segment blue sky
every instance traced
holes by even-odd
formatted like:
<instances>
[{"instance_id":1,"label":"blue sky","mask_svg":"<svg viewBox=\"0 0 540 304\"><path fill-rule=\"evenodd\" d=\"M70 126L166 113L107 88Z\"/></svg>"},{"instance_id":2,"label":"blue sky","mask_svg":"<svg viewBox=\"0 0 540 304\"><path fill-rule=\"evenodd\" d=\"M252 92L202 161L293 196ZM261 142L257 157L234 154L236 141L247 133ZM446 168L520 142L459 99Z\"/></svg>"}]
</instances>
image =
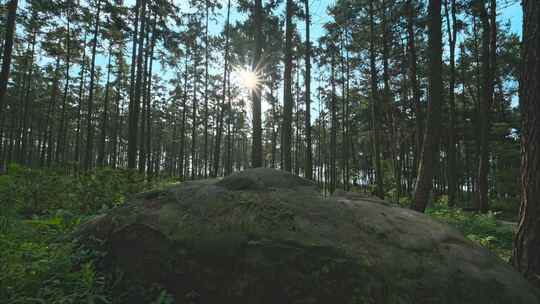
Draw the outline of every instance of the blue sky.
<instances>
[{"instance_id":1,"label":"blue sky","mask_svg":"<svg viewBox=\"0 0 540 304\"><path fill-rule=\"evenodd\" d=\"M515 0L505 0L503 1L499 1L498 14L498 19L504 23L509 20L512 26L512 31L521 35L522 19L522 14L521 1ZM310 0L310 9L312 17L312 24L311 29L313 34L313 40L315 40L323 34L323 24L331 20L327 13L327 8L335 4L336 0ZM222 18L218 18L218 24L213 25L214 29L222 29L225 17L227 0L220 0L223 4L223 9L221 10ZM233 7L232 18L233 21L247 18L237 13ZM303 33L305 29L304 22L297 22L297 26L300 32ZM236 1L232 0L232 6L236 7Z\"/></svg>"},{"instance_id":2,"label":"blue sky","mask_svg":"<svg viewBox=\"0 0 540 304\"><path fill-rule=\"evenodd\" d=\"M509 21L511 25L511 30L515 33L521 36L522 24L522 8L519 0L498 0L498 19L501 24L505 24ZM315 41L324 34L323 25L331 20L331 17L327 14L328 7L333 6L337 0L310 0L310 9L312 17L311 34L312 32L312 40ZM211 32L216 33L221 32L225 21L227 0L221 0L223 7L220 12L221 16L217 16L217 22L211 25ZM231 22L244 20L247 16L236 11L237 2L236 0L232 0ZM296 25L301 36L303 36L305 32L305 23L302 21L297 21ZM264 112L269 106L263 101L263 110ZM283 4L280 9L283 16L284 10ZM311 115L315 119L316 115ZM318 84L314 83L315 88ZM281 93L278 97L281 99ZM316 82L316 78L312 80Z\"/></svg>"}]
</instances>

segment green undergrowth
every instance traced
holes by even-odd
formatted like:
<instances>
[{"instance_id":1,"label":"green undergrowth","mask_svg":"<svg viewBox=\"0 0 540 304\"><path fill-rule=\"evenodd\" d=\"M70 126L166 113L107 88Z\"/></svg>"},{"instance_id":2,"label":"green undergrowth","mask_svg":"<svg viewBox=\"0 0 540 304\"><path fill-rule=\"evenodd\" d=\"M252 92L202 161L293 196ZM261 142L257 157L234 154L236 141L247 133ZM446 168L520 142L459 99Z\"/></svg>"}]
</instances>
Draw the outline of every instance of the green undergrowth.
<instances>
[{"instance_id":1,"label":"green undergrowth","mask_svg":"<svg viewBox=\"0 0 540 304\"><path fill-rule=\"evenodd\" d=\"M11 165L8 174L0 176L0 302L8 304L13 303L113 303L108 278L97 270L94 261L104 253L77 248L70 238L71 234L78 224L95 215L121 204L134 193L162 186L156 182L149 183L136 173L123 170L99 169L86 174L66 174L65 168L39 169L32 169ZM154 303L168 303L167 296L158 292L159 297Z\"/></svg>"},{"instance_id":2,"label":"green undergrowth","mask_svg":"<svg viewBox=\"0 0 540 304\"><path fill-rule=\"evenodd\" d=\"M426 210L426 213L436 219L447 223L456 228L468 238L482 246L487 248L499 256L503 260L508 261L511 256L514 228L512 225L497 221L497 212L489 212L486 214L481 214L463 211L457 208L450 208L444 205L437 204Z\"/></svg>"}]
</instances>

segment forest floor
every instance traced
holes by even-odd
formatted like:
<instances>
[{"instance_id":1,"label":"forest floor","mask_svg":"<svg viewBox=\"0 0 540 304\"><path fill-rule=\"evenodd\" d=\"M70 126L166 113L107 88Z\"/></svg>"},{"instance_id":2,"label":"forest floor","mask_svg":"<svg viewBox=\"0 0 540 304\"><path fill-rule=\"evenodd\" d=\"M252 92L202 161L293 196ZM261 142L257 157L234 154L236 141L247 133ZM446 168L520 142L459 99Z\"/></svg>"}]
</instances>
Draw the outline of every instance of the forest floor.
<instances>
[{"instance_id":1,"label":"forest floor","mask_svg":"<svg viewBox=\"0 0 540 304\"><path fill-rule=\"evenodd\" d=\"M0 299L8 300L4 303L110 303L106 277L95 269L93 261L99 253L76 248L71 238L72 233L80 223L117 205L124 203L134 193L163 186L172 182L171 180L156 182L147 182L139 176L123 170L100 169L89 175L67 175L65 169L34 170L15 166L11 168L9 174L0 176L0 261ZM462 211L457 208L450 208L439 202L427 210L427 214L456 228L470 239L487 248L506 261L510 258L515 222L507 220L508 216L498 219L499 213L477 214ZM153 303L169 303L165 296Z\"/></svg>"}]
</instances>

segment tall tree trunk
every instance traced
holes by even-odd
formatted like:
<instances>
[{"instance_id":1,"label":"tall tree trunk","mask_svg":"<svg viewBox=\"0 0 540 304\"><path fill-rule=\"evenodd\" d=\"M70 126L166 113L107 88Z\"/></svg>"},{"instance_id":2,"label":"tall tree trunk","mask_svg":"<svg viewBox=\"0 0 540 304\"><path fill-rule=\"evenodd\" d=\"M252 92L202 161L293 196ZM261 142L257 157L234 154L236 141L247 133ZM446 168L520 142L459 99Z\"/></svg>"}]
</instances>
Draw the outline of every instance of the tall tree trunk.
<instances>
[{"instance_id":1,"label":"tall tree trunk","mask_svg":"<svg viewBox=\"0 0 540 304\"><path fill-rule=\"evenodd\" d=\"M53 78L51 94L44 131L44 139L42 144L41 155L41 166L45 165L50 166L52 161L53 145L54 147L53 138L53 131L54 121L53 114L55 111L58 94L58 89L60 74L59 76L60 64L60 57L57 57L54 72L55 73Z\"/></svg>"},{"instance_id":2,"label":"tall tree trunk","mask_svg":"<svg viewBox=\"0 0 540 304\"><path fill-rule=\"evenodd\" d=\"M208 137L209 133L208 129L209 115L208 99L209 71L209 58L210 60L209 52L210 48L209 41L209 33L208 35L209 27L209 1L207 0L205 2L205 10L206 8L205 17L205 72L204 95L204 146L203 150L204 170L204 178L208 178Z\"/></svg>"},{"instance_id":3,"label":"tall tree trunk","mask_svg":"<svg viewBox=\"0 0 540 304\"><path fill-rule=\"evenodd\" d=\"M292 51L293 26L292 22L293 14L293 4L292 0L286 0L286 21L285 54L284 85L284 101L283 112L282 135L282 139L283 169L290 172L292 168L291 155L292 120L292 110L293 106L292 93Z\"/></svg>"},{"instance_id":4,"label":"tall tree trunk","mask_svg":"<svg viewBox=\"0 0 540 304\"><path fill-rule=\"evenodd\" d=\"M305 47L305 80L304 78L305 86L305 108L306 112L305 117L305 129L306 147L304 171L306 179L313 179L313 160L311 126L311 47L310 32L311 18L309 8L309 0L304 0L305 10L305 25L306 29L305 36L306 34Z\"/></svg>"},{"instance_id":5,"label":"tall tree trunk","mask_svg":"<svg viewBox=\"0 0 540 304\"><path fill-rule=\"evenodd\" d=\"M345 66L344 77L345 77L343 87L343 116L343 145L344 173L343 177L344 181L344 190L349 192L350 182L350 163L349 159L351 155L351 147L352 147L350 139L350 73L349 50L347 49L348 45L348 30L345 30L345 53L344 62Z\"/></svg>"},{"instance_id":6,"label":"tall tree trunk","mask_svg":"<svg viewBox=\"0 0 540 304\"><path fill-rule=\"evenodd\" d=\"M332 50L331 65L331 75L330 79L331 85L331 93L330 116L331 122L330 129L331 127L330 144L330 163L329 161L330 169L329 191L331 195L336 190L337 180L337 166L336 162L337 152L337 131L338 127L337 120L337 104L335 72L336 58L335 50Z\"/></svg>"},{"instance_id":7,"label":"tall tree trunk","mask_svg":"<svg viewBox=\"0 0 540 304\"><path fill-rule=\"evenodd\" d=\"M388 9L388 2L384 0L382 2L381 16L382 22L381 26L382 36L382 43L383 79L383 104L382 102L383 112L380 118L386 121L386 127L389 131L389 140L388 144L391 154L391 162L394 168L393 175L395 182L398 183L398 177L399 173L395 170L395 163L397 160L397 151L396 147L398 140L395 131L395 127L393 103L393 99L390 84L390 71L389 62L391 54L391 47L390 45L392 37L390 31L391 30L388 24L387 15L392 11Z\"/></svg>"},{"instance_id":8,"label":"tall tree trunk","mask_svg":"<svg viewBox=\"0 0 540 304\"><path fill-rule=\"evenodd\" d=\"M192 118L192 123L191 146L191 180L195 179L197 175L197 156L196 152L197 132L198 125L197 112L198 103L197 96L197 87L199 78L198 69L198 56L197 47L198 46L194 45L193 52L194 63L193 67L194 71L193 88Z\"/></svg>"},{"instance_id":9,"label":"tall tree trunk","mask_svg":"<svg viewBox=\"0 0 540 304\"><path fill-rule=\"evenodd\" d=\"M98 0L97 5L97 10L95 20L91 62L90 71L90 76L89 93L87 109L87 136L85 156L84 167L85 171L86 171L92 168L94 155L93 152L93 143L94 131L93 122L92 115L93 117L94 93L95 69L96 53L98 41L99 29L99 24L101 8L101 0Z\"/></svg>"},{"instance_id":10,"label":"tall tree trunk","mask_svg":"<svg viewBox=\"0 0 540 304\"><path fill-rule=\"evenodd\" d=\"M119 136L121 128L121 121L122 119L120 113L120 105L122 96L120 92L121 88L121 77L122 79L121 69L118 69L117 82L117 88L115 105L114 124L112 138L111 148L112 148L110 160L110 164L112 168L116 168L118 163L118 156Z\"/></svg>"},{"instance_id":11,"label":"tall tree trunk","mask_svg":"<svg viewBox=\"0 0 540 304\"><path fill-rule=\"evenodd\" d=\"M227 137L228 135L227 144L227 153L225 169L225 175L229 175L233 173L234 154L233 153L234 147L233 149L234 141L235 117L234 117L232 100L231 89L231 67L229 66L226 79L227 79L227 97L228 105L227 107L229 120L228 124ZM231 132L231 128L233 129Z\"/></svg>"},{"instance_id":12,"label":"tall tree trunk","mask_svg":"<svg viewBox=\"0 0 540 304\"><path fill-rule=\"evenodd\" d=\"M415 8L413 4L413 0L407 0L406 4L407 12L407 48L409 72L409 80L411 84L415 116L415 137L414 164L414 170L418 169L419 158L421 154L424 135L424 118L422 106L420 100L420 90L417 73L417 61L415 37L415 30L414 25L415 19L414 17L416 13Z\"/></svg>"},{"instance_id":13,"label":"tall tree trunk","mask_svg":"<svg viewBox=\"0 0 540 304\"><path fill-rule=\"evenodd\" d=\"M515 238L512 259L513 266L536 286L540 287L540 172L540 34L540 2L532 0L525 0L523 4L524 14L522 60L522 66L520 88L520 106L522 122L521 137L521 197L520 218L518 226L518 231Z\"/></svg>"},{"instance_id":14,"label":"tall tree trunk","mask_svg":"<svg viewBox=\"0 0 540 304\"><path fill-rule=\"evenodd\" d=\"M105 164L106 142L107 132L108 110L109 102L110 80L111 69L112 49L113 45L110 43L109 49L106 81L105 94L103 105L103 109L101 122L100 137L99 141L98 150L97 162L98 166L103 167Z\"/></svg>"},{"instance_id":15,"label":"tall tree trunk","mask_svg":"<svg viewBox=\"0 0 540 304\"><path fill-rule=\"evenodd\" d=\"M77 112L76 131L76 137L74 155L74 161L78 163L81 161L80 154L81 142L82 114L82 107L84 99L85 68L86 66L85 62L86 58L86 45L87 31L85 34L83 41L83 48L82 46L83 52L81 62L80 78L79 87Z\"/></svg>"},{"instance_id":16,"label":"tall tree trunk","mask_svg":"<svg viewBox=\"0 0 540 304\"><path fill-rule=\"evenodd\" d=\"M62 109L58 133L56 152L55 158L56 162L60 163L64 161L64 154L66 143L67 132L66 121L66 117L68 98L70 78L70 57L71 53L70 44L70 36L71 34L70 29L71 7L71 1L68 1L68 6L66 16L67 14L67 30L65 39L66 49L66 57L65 61L66 65L66 76L62 101Z\"/></svg>"},{"instance_id":17,"label":"tall tree trunk","mask_svg":"<svg viewBox=\"0 0 540 304\"><path fill-rule=\"evenodd\" d=\"M185 143L186 131L185 131L187 107L187 100L188 78L188 72L189 74L188 65L188 60L186 55L185 57L185 67L184 82L184 86L182 100L182 114L181 129L180 148L179 157L180 157L179 164L179 168L180 178L184 180L185 174Z\"/></svg>"},{"instance_id":18,"label":"tall tree trunk","mask_svg":"<svg viewBox=\"0 0 540 304\"><path fill-rule=\"evenodd\" d=\"M21 148L19 154L19 162L22 164L30 164L30 160L27 156L27 150L29 134L28 129L28 119L32 112L30 96L30 92L32 91L32 76L34 71L33 66L35 54L36 39L37 33L37 29L34 29L32 36L32 47L30 57L29 73L28 78L28 82L27 86L25 90L25 95L23 100L24 106L23 114L21 131L22 135L21 142Z\"/></svg>"},{"instance_id":19,"label":"tall tree trunk","mask_svg":"<svg viewBox=\"0 0 540 304\"><path fill-rule=\"evenodd\" d=\"M142 87L140 90L141 105L140 112L140 118L138 138L138 148L139 152L138 159L138 170L140 174L144 175L146 170L146 157L147 153L145 145L146 133L146 116L147 112L146 87L147 83L149 55L150 35L150 30L146 30L145 38L143 42L145 45L143 49L143 63L142 78L140 86ZM139 90L138 86L136 89Z\"/></svg>"},{"instance_id":20,"label":"tall tree trunk","mask_svg":"<svg viewBox=\"0 0 540 304\"><path fill-rule=\"evenodd\" d=\"M456 126L456 116L455 93L456 72L455 61L455 54L457 34L458 28L456 14L456 5L455 0L451 0L451 14L448 5L448 0L445 0L445 8L450 54L450 70L449 93L449 118L448 141L448 163L447 167L448 193L448 206L454 206L456 202L456 197L457 185L456 181L457 177L456 162L456 134L455 130Z\"/></svg>"},{"instance_id":21,"label":"tall tree trunk","mask_svg":"<svg viewBox=\"0 0 540 304\"><path fill-rule=\"evenodd\" d=\"M433 183L433 177L438 160L439 148L439 136L442 96L442 30L441 7L441 0L429 0L428 13L428 60L429 92L427 121L421 157L415 189L413 204L413 209L420 212L424 212L429 201Z\"/></svg>"},{"instance_id":22,"label":"tall tree trunk","mask_svg":"<svg viewBox=\"0 0 540 304\"><path fill-rule=\"evenodd\" d=\"M3 128L1 125L3 125L4 119L4 100L7 93L7 87L10 74L11 63L15 29L16 25L16 14L17 10L18 0L10 0L7 5L7 18L5 32L5 37L4 41L3 50L2 65L0 73L0 153L2 152ZM2 168L2 159L0 159L0 171Z\"/></svg>"},{"instance_id":23,"label":"tall tree trunk","mask_svg":"<svg viewBox=\"0 0 540 304\"><path fill-rule=\"evenodd\" d=\"M383 185L384 178L381 160L380 139L380 111L377 69L376 64L375 41L375 27L373 2L371 0L369 5L370 25L370 54L371 92L371 113L373 141L373 149L376 184L376 195L382 199L384 199L384 183Z\"/></svg>"},{"instance_id":24,"label":"tall tree trunk","mask_svg":"<svg viewBox=\"0 0 540 304\"><path fill-rule=\"evenodd\" d=\"M146 0L136 0L135 11L135 17L132 47L132 56L130 82L128 130L128 169L135 169L137 158L138 120L140 104L140 97L138 100L136 97L135 91L139 91L136 84L140 85L140 68L142 65L142 51L144 39L144 26L146 7ZM139 18L142 20L140 37L138 31ZM137 47L139 50L137 53Z\"/></svg>"},{"instance_id":25,"label":"tall tree trunk","mask_svg":"<svg viewBox=\"0 0 540 304\"><path fill-rule=\"evenodd\" d=\"M475 197L475 207L480 211L484 213L488 211L488 204L489 200L488 195L489 153L489 123L490 107L492 103L494 86L494 67L492 63L491 55L495 56L496 49L496 33L491 38L491 27L496 27L496 24L490 24L490 17L483 2L477 2L477 8L482 26L482 36L481 71L482 79L480 103L478 109L479 129L479 151L477 183L476 189L477 193ZM495 12L496 7L491 7L492 11ZM494 38L493 47L490 39Z\"/></svg>"},{"instance_id":26,"label":"tall tree trunk","mask_svg":"<svg viewBox=\"0 0 540 304\"><path fill-rule=\"evenodd\" d=\"M148 71L148 76L146 94L146 134L146 142L145 144L147 153L146 158L146 165L148 172L148 178L151 178L153 174L152 170L152 157L151 159L152 151L152 109L151 105L152 97L153 66L154 58L155 47L157 36L157 14L154 15L155 20L152 31L152 36L150 48L150 59Z\"/></svg>"},{"instance_id":27,"label":"tall tree trunk","mask_svg":"<svg viewBox=\"0 0 540 304\"><path fill-rule=\"evenodd\" d=\"M258 84L253 90L252 94L253 104L253 134L252 141L253 139L252 148L252 167L263 167L262 134L261 98L261 88ZM254 23L255 31L254 35L255 41L255 46L252 71L258 75L262 72L261 65L261 57L263 40L262 27L262 0L255 0Z\"/></svg>"},{"instance_id":28,"label":"tall tree trunk","mask_svg":"<svg viewBox=\"0 0 540 304\"><path fill-rule=\"evenodd\" d=\"M227 14L225 26L225 46L224 63L223 80L221 102L220 100L219 105L217 108L217 114L218 116L216 126L216 132L214 148L213 168L212 177L217 177L219 170L220 161L221 153L221 142L223 130L223 122L225 111L225 102L227 91L226 89L227 85L227 72L229 64L230 32L230 20L231 2L232 1L228 0L227 10Z\"/></svg>"}]
</instances>

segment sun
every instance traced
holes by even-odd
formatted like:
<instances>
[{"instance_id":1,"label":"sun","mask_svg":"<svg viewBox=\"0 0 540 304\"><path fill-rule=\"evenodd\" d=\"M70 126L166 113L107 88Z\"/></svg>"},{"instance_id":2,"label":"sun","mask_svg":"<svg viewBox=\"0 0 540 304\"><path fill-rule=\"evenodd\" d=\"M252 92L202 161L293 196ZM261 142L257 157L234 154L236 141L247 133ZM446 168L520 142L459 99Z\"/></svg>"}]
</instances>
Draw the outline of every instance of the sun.
<instances>
[{"instance_id":1,"label":"sun","mask_svg":"<svg viewBox=\"0 0 540 304\"><path fill-rule=\"evenodd\" d=\"M256 72L251 70L244 67L237 67L234 71L234 76L239 85L251 91L256 89L259 85L260 81L259 77Z\"/></svg>"}]
</instances>

